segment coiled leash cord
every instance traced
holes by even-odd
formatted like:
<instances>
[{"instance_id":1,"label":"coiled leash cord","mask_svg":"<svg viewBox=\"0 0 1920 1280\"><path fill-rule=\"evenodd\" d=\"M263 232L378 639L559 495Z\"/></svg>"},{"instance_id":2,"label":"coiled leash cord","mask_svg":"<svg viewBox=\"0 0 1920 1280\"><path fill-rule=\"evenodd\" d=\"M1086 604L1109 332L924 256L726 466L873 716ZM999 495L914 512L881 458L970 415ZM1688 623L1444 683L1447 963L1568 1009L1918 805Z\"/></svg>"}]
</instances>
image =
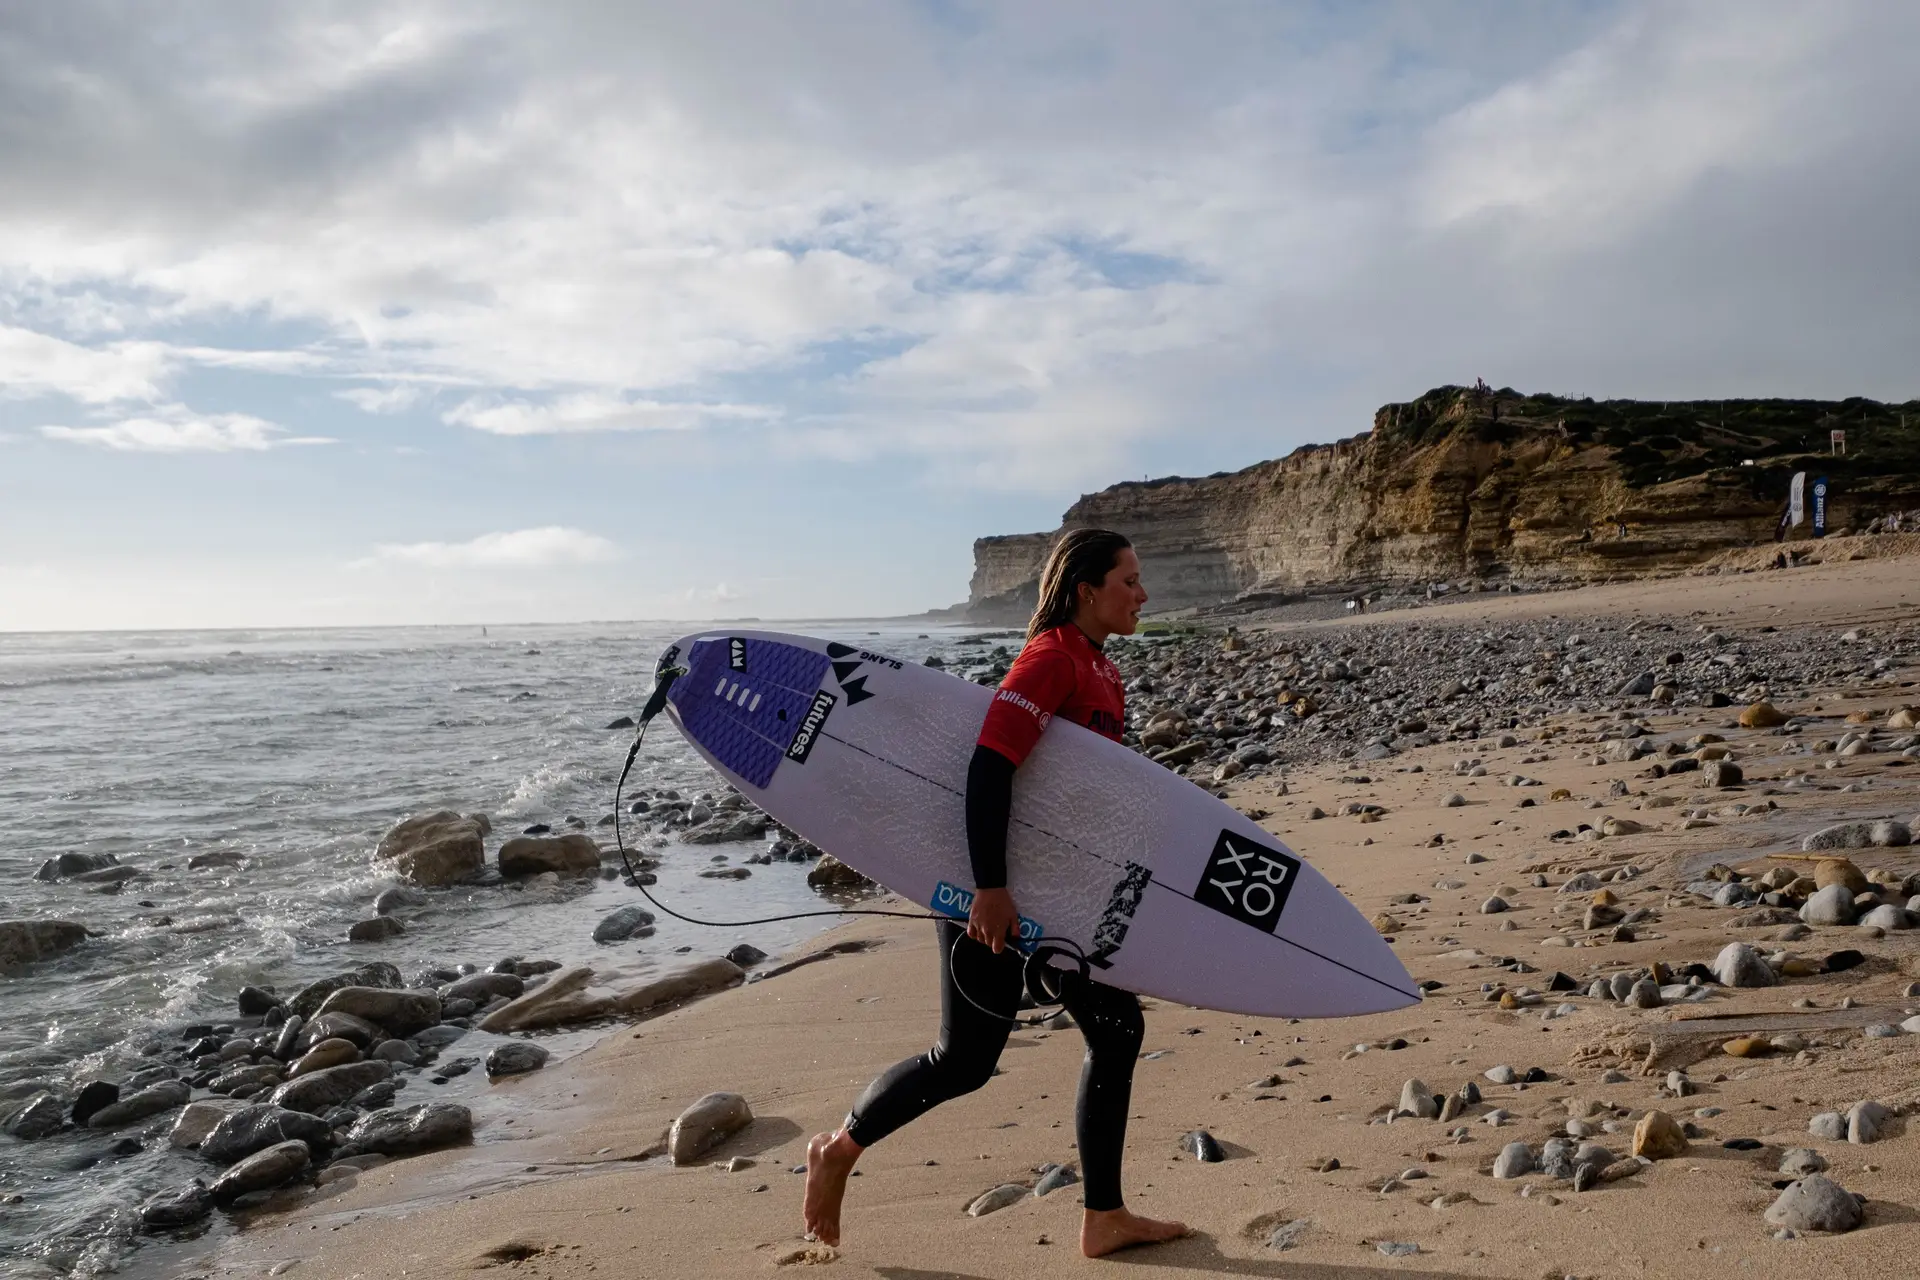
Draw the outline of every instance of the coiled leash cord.
<instances>
[{"instance_id":1,"label":"coiled leash cord","mask_svg":"<svg viewBox=\"0 0 1920 1280\"><path fill-rule=\"evenodd\" d=\"M787 913L741 921L707 921L678 912L655 897L641 881L627 854L621 825L624 784L641 749L650 723L665 707L668 693L674 682L688 671L683 667L662 668L639 717L638 733L628 752L616 786L614 813L616 844L627 873L627 883L638 890L656 908L671 917L701 927L734 929L811 918L845 916L870 916L939 922L953 919L942 915L870 908L839 908ZM1061 994L1057 978L1047 972L1051 958L1059 955L1075 962L1082 978L1090 978L1090 966L1081 947L1073 939L1042 936L1027 955L1022 968L1023 982L1036 1007L1061 1004ZM1047 1018L1024 1020L986 1008L968 994L955 977L954 989L980 1012L1023 1028L1036 1026ZM949 974L953 972L954 954L966 936L957 937L948 959Z\"/></svg>"}]
</instances>

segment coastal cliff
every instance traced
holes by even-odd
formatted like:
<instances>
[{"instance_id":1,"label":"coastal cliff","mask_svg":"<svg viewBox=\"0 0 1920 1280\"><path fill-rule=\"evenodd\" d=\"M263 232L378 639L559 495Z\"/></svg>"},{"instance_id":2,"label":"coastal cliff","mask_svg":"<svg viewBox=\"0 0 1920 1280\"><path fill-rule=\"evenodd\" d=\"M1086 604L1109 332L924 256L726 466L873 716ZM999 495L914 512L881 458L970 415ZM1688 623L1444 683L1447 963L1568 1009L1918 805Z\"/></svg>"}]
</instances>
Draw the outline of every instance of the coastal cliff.
<instances>
[{"instance_id":1,"label":"coastal cliff","mask_svg":"<svg viewBox=\"0 0 1920 1280\"><path fill-rule=\"evenodd\" d=\"M967 612L981 621L1023 618L1036 598L1038 573L1051 544L1066 528L1111 527L1132 537L1150 576L1156 611L1429 582L1556 584L1681 572L1729 549L1772 540L1794 471L1807 471L1810 521L1813 476L1831 478L1827 526L1836 533L1890 512L1920 507L1920 402L1744 400L1677 402L1596 401L1449 386L1377 411L1371 431L1330 445L1312 445L1237 472L1119 484L1079 499L1066 511L1059 531L979 538ZM1846 454L1829 453L1834 430L1846 432Z\"/></svg>"}]
</instances>

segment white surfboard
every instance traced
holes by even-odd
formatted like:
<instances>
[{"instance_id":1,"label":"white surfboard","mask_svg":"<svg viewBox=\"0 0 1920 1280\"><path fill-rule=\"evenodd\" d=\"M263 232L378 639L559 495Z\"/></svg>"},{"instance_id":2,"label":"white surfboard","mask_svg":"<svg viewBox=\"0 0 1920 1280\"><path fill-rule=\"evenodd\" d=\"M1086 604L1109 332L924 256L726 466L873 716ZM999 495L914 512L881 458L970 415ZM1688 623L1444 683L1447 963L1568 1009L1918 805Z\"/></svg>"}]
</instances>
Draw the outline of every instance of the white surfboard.
<instances>
[{"instance_id":1,"label":"white surfboard","mask_svg":"<svg viewBox=\"0 0 1920 1280\"><path fill-rule=\"evenodd\" d=\"M1333 1017L1397 1009L1420 1001L1419 990L1387 943L1346 898L1304 860L1248 818L1161 766L1078 725L1055 719L1015 777L1008 878L1028 946L1039 936L1070 939L1091 959L1093 976L1111 985L1196 1006L1255 1015ZM685 668L668 693L666 710L692 746L720 773L783 824L895 892L939 913L964 918L972 894L964 817L965 775L994 690L922 665L818 638L759 631L717 630L685 637L662 656L660 669Z\"/></svg>"}]
</instances>

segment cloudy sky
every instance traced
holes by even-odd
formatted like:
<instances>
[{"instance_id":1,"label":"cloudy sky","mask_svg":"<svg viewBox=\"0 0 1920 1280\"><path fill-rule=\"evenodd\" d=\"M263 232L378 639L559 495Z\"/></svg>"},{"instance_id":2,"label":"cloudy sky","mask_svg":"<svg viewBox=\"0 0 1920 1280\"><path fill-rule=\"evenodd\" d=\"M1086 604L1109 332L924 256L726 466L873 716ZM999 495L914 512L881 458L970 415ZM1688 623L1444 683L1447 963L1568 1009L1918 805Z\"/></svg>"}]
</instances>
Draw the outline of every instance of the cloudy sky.
<instances>
[{"instance_id":1,"label":"cloudy sky","mask_svg":"<svg viewBox=\"0 0 1920 1280\"><path fill-rule=\"evenodd\" d=\"M1364 429L1374 406L1452 381L1601 396L1918 396L1920 6L1875 0L1312 3L634 2L62 3L0 6L0 629L838 615L927 609L964 598L974 536L1051 527L1074 496L1122 478L1228 469Z\"/></svg>"}]
</instances>

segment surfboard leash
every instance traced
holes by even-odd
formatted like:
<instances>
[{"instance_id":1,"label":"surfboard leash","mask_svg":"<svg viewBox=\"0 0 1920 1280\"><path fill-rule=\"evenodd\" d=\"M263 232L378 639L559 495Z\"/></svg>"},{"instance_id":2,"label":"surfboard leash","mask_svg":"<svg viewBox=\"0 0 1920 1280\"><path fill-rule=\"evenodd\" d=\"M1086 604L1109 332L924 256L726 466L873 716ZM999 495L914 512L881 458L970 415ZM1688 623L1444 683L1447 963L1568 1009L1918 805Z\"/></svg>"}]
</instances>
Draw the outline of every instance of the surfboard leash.
<instances>
[{"instance_id":1,"label":"surfboard leash","mask_svg":"<svg viewBox=\"0 0 1920 1280\"><path fill-rule=\"evenodd\" d=\"M627 883L638 890L652 905L671 917L700 927L733 929L812 918L847 916L871 916L938 922L954 919L943 915L872 908L837 908L788 913L740 921L712 921L689 916L666 905L651 893L632 864L625 846L621 823L624 785L644 742L649 725L665 707L670 687L688 671L686 667L664 667L656 674L656 682L638 718L638 732L628 752L616 785L614 812L616 845L627 874ZM1035 940L1035 946L1023 963L1022 982L1037 1007L1062 1003L1057 983L1049 985L1045 971L1049 966L1034 962L1059 956L1075 961L1082 978L1090 979L1091 967L1083 951L1073 939L1044 936ZM1027 1020L990 1010L971 997L955 977L954 989L981 1013L1021 1028L1032 1028L1054 1015ZM953 972L953 955L948 956L948 974ZM966 935L962 933L954 942L954 952Z\"/></svg>"}]
</instances>

